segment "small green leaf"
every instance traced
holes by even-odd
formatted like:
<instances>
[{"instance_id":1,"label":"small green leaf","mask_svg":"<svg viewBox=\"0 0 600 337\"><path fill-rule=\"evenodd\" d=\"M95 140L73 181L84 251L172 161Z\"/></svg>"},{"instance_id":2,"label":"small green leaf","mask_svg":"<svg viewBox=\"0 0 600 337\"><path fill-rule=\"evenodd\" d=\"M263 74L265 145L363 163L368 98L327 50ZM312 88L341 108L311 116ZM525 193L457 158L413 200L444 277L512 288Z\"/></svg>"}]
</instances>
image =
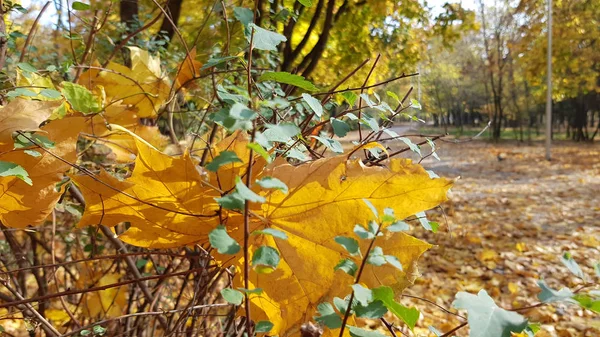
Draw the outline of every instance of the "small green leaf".
<instances>
[{"instance_id":1,"label":"small green leaf","mask_svg":"<svg viewBox=\"0 0 600 337\"><path fill-rule=\"evenodd\" d=\"M99 325L94 325L92 329L95 335L99 336L103 336L106 332L106 328L103 327Z\"/></svg>"},{"instance_id":2,"label":"small green leaf","mask_svg":"<svg viewBox=\"0 0 600 337\"><path fill-rule=\"evenodd\" d=\"M271 162L271 158L269 154L260 144L256 143L249 143L245 146L258 154L262 157L268 162Z\"/></svg>"},{"instance_id":3,"label":"small green leaf","mask_svg":"<svg viewBox=\"0 0 600 337\"><path fill-rule=\"evenodd\" d=\"M301 132L300 128L294 124L290 123L283 123L275 125L267 125L267 129L263 133L267 140L273 142L277 142L286 143Z\"/></svg>"},{"instance_id":4,"label":"small green leaf","mask_svg":"<svg viewBox=\"0 0 600 337\"><path fill-rule=\"evenodd\" d=\"M52 99L58 99L62 97L61 93L59 91L51 89L43 89L40 91L40 95Z\"/></svg>"},{"instance_id":5,"label":"small green leaf","mask_svg":"<svg viewBox=\"0 0 600 337\"><path fill-rule=\"evenodd\" d=\"M401 221L397 221L387 227L386 229L391 232L395 232L406 231L410 229L410 226L405 222Z\"/></svg>"},{"instance_id":6,"label":"small green leaf","mask_svg":"<svg viewBox=\"0 0 600 337\"><path fill-rule=\"evenodd\" d=\"M266 176L261 179L256 181L256 183L260 186L264 188L271 189L276 189L280 190L285 194L289 193L288 192L288 188L286 184L280 180L276 178L268 176Z\"/></svg>"},{"instance_id":7,"label":"small green leaf","mask_svg":"<svg viewBox=\"0 0 600 337\"><path fill-rule=\"evenodd\" d=\"M249 290L250 289L240 288L236 288L240 291L244 293L250 294L254 294L258 295L262 294L263 291L262 288L257 288Z\"/></svg>"},{"instance_id":8,"label":"small green leaf","mask_svg":"<svg viewBox=\"0 0 600 337\"><path fill-rule=\"evenodd\" d=\"M235 152L231 151L223 151L208 164L206 165L206 169L213 172L216 172L221 166L237 162L243 162L236 154Z\"/></svg>"},{"instance_id":9,"label":"small green leaf","mask_svg":"<svg viewBox=\"0 0 600 337\"><path fill-rule=\"evenodd\" d=\"M384 255L384 258L386 262L396 268L401 271L403 271L403 268L401 263L398 258L392 255Z\"/></svg>"},{"instance_id":10,"label":"small green leaf","mask_svg":"<svg viewBox=\"0 0 600 337\"><path fill-rule=\"evenodd\" d=\"M320 315L314 317L315 321L324 325L330 329L336 329L341 327L342 323L342 319L335 311L331 304L325 302L318 305L317 310Z\"/></svg>"},{"instance_id":11,"label":"small green leaf","mask_svg":"<svg viewBox=\"0 0 600 337\"><path fill-rule=\"evenodd\" d=\"M92 334L92 331L88 330L81 330L80 332L80 336L88 336Z\"/></svg>"},{"instance_id":12,"label":"small green leaf","mask_svg":"<svg viewBox=\"0 0 600 337\"><path fill-rule=\"evenodd\" d=\"M422 109L422 107L420 103L415 99L411 99L411 107L417 109Z\"/></svg>"},{"instance_id":13,"label":"small green leaf","mask_svg":"<svg viewBox=\"0 0 600 337\"><path fill-rule=\"evenodd\" d=\"M254 32L253 43L253 48L260 50L277 51L277 46L282 42L287 41L287 38L281 34L264 29L258 26L253 23L249 23L248 25L250 32L253 28ZM246 37L249 42L251 37L249 33Z\"/></svg>"},{"instance_id":14,"label":"small green leaf","mask_svg":"<svg viewBox=\"0 0 600 337\"><path fill-rule=\"evenodd\" d=\"M17 97L21 96L28 97L34 97L38 95L37 93L29 89L23 88L15 88L17 89L11 91L6 94L7 97Z\"/></svg>"},{"instance_id":15,"label":"small green leaf","mask_svg":"<svg viewBox=\"0 0 600 337\"><path fill-rule=\"evenodd\" d=\"M360 254L359 246L358 241L352 238L342 236L338 236L334 238L335 242L339 244L347 251L352 255L356 255Z\"/></svg>"},{"instance_id":16,"label":"small green leaf","mask_svg":"<svg viewBox=\"0 0 600 337\"><path fill-rule=\"evenodd\" d=\"M35 67L28 63L24 63L24 62L22 63L17 63L17 67L24 71L34 73L32 72L37 72L37 70Z\"/></svg>"},{"instance_id":17,"label":"small green leaf","mask_svg":"<svg viewBox=\"0 0 600 337\"><path fill-rule=\"evenodd\" d=\"M600 313L600 299L598 298L593 298L585 294L579 294L575 295L574 299L580 306L596 313Z\"/></svg>"},{"instance_id":18,"label":"small green leaf","mask_svg":"<svg viewBox=\"0 0 600 337\"><path fill-rule=\"evenodd\" d=\"M307 103L310 108L314 113L317 117L321 118L323 114L323 108L320 101L308 94L304 93L302 95L303 100Z\"/></svg>"},{"instance_id":19,"label":"small green leaf","mask_svg":"<svg viewBox=\"0 0 600 337\"><path fill-rule=\"evenodd\" d=\"M584 278L584 276L583 272L580 267L569 252L565 252L562 256L561 258L561 262L568 268L571 273L578 277L582 279Z\"/></svg>"},{"instance_id":20,"label":"small green leaf","mask_svg":"<svg viewBox=\"0 0 600 337\"><path fill-rule=\"evenodd\" d=\"M407 324L411 330L413 330L420 315L419 311L415 308L409 308L395 301L394 297L394 293L391 287L383 286L376 288L372 289L373 295L373 299L382 301L382 302L390 312Z\"/></svg>"},{"instance_id":21,"label":"small green leaf","mask_svg":"<svg viewBox=\"0 0 600 337\"><path fill-rule=\"evenodd\" d=\"M274 325L272 322L268 321L258 321L255 326L255 332L258 333L266 333L270 331L274 326Z\"/></svg>"},{"instance_id":22,"label":"small green leaf","mask_svg":"<svg viewBox=\"0 0 600 337\"><path fill-rule=\"evenodd\" d=\"M263 203L266 201L265 198L257 194L246 186L241 180L239 177L236 177L236 185L235 183L237 193L242 199L247 200L250 202Z\"/></svg>"},{"instance_id":23,"label":"small green leaf","mask_svg":"<svg viewBox=\"0 0 600 337\"><path fill-rule=\"evenodd\" d=\"M350 106L350 107L354 106L355 103L358 98L358 97L354 92L350 91L346 91L341 94L341 95L346 101Z\"/></svg>"},{"instance_id":24,"label":"small green leaf","mask_svg":"<svg viewBox=\"0 0 600 337\"><path fill-rule=\"evenodd\" d=\"M352 326L348 326L350 335L353 337L386 337L385 335L375 330L368 330Z\"/></svg>"},{"instance_id":25,"label":"small green leaf","mask_svg":"<svg viewBox=\"0 0 600 337\"><path fill-rule=\"evenodd\" d=\"M353 230L356 235L362 239L371 239L375 237L375 235L360 225L358 223L356 226L355 224L354 230Z\"/></svg>"},{"instance_id":26,"label":"small green leaf","mask_svg":"<svg viewBox=\"0 0 600 337\"><path fill-rule=\"evenodd\" d=\"M398 96L394 93L390 91L386 91L386 94L393 99L398 103L400 103L401 102Z\"/></svg>"},{"instance_id":27,"label":"small green leaf","mask_svg":"<svg viewBox=\"0 0 600 337\"><path fill-rule=\"evenodd\" d=\"M46 137L42 135L34 134L27 132L21 133L13 134L14 142L14 149L21 149L25 148L41 146L41 147L50 149L55 147L55 143Z\"/></svg>"},{"instance_id":28,"label":"small green leaf","mask_svg":"<svg viewBox=\"0 0 600 337\"><path fill-rule=\"evenodd\" d=\"M275 249L271 247L267 246L260 246L254 253L252 259L252 267L261 267L265 266L274 269L277 267L280 261L280 257L279 252Z\"/></svg>"},{"instance_id":29,"label":"small green leaf","mask_svg":"<svg viewBox=\"0 0 600 337\"><path fill-rule=\"evenodd\" d=\"M34 150L24 150L24 153L33 157L37 157L36 158L41 156L43 155L39 152Z\"/></svg>"},{"instance_id":30,"label":"small green leaf","mask_svg":"<svg viewBox=\"0 0 600 337\"><path fill-rule=\"evenodd\" d=\"M0 177L6 177L13 176L21 180L27 184L31 186L32 185L32 181L28 174L28 172L21 166L12 162L0 161Z\"/></svg>"},{"instance_id":31,"label":"small green leaf","mask_svg":"<svg viewBox=\"0 0 600 337\"><path fill-rule=\"evenodd\" d=\"M264 72L258 79L258 81L274 81L280 83L292 85L305 90L313 92L319 89L311 82L307 80L302 76L293 74L286 72Z\"/></svg>"},{"instance_id":32,"label":"small green leaf","mask_svg":"<svg viewBox=\"0 0 600 337\"><path fill-rule=\"evenodd\" d=\"M529 323L527 327L523 332L529 337L534 337L537 332L541 330L541 324L537 323Z\"/></svg>"},{"instance_id":33,"label":"small green leaf","mask_svg":"<svg viewBox=\"0 0 600 337\"><path fill-rule=\"evenodd\" d=\"M90 5L82 2L76 1L74 3L73 1L72 8L74 10L86 10L90 9Z\"/></svg>"},{"instance_id":34,"label":"small green leaf","mask_svg":"<svg viewBox=\"0 0 600 337\"><path fill-rule=\"evenodd\" d=\"M477 295L464 292L457 293L455 301L453 303L453 307L457 309L466 309L468 314L468 323L471 330L470 337L488 337L492 336L505 337L511 337L511 332L518 333L524 330L528 324L527 320L522 316L515 312L505 310L497 306L493 299L489 296L485 290L480 290Z\"/></svg>"},{"instance_id":35,"label":"small green leaf","mask_svg":"<svg viewBox=\"0 0 600 337\"><path fill-rule=\"evenodd\" d=\"M238 305L238 306L242 304L244 298L244 294L241 292L237 290L228 288L224 288L220 292L224 300L233 305Z\"/></svg>"},{"instance_id":36,"label":"small green leaf","mask_svg":"<svg viewBox=\"0 0 600 337\"><path fill-rule=\"evenodd\" d=\"M141 269L146 266L146 265L148 261L147 259L138 259L135 263L137 269Z\"/></svg>"},{"instance_id":37,"label":"small green leaf","mask_svg":"<svg viewBox=\"0 0 600 337\"><path fill-rule=\"evenodd\" d=\"M359 305L354 307L354 310L357 317L363 318L374 319L378 319L382 317L387 313L388 309L384 306L382 301L378 300L372 302L365 306Z\"/></svg>"},{"instance_id":38,"label":"small green leaf","mask_svg":"<svg viewBox=\"0 0 600 337\"><path fill-rule=\"evenodd\" d=\"M371 290L359 284L353 284L352 288L354 292L354 296L359 303L361 305L365 306L369 304L373 299L373 294Z\"/></svg>"},{"instance_id":39,"label":"small green leaf","mask_svg":"<svg viewBox=\"0 0 600 337\"><path fill-rule=\"evenodd\" d=\"M223 254L235 254L239 252L241 248L239 244L235 240L229 236L226 229L223 225L219 225L213 230L208 234L210 244L213 248L217 249L218 253Z\"/></svg>"},{"instance_id":40,"label":"small green leaf","mask_svg":"<svg viewBox=\"0 0 600 337\"><path fill-rule=\"evenodd\" d=\"M239 21L247 28L248 24L252 23L254 19L253 11L250 9L242 7L235 7L234 6L233 11L235 18Z\"/></svg>"},{"instance_id":41,"label":"small green leaf","mask_svg":"<svg viewBox=\"0 0 600 337\"><path fill-rule=\"evenodd\" d=\"M378 212L376 208L368 199L364 198L362 200L368 207L371 211L377 220L378 217L379 219L379 215Z\"/></svg>"},{"instance_id":42,"label":"small green leaf","mask_svg":"<svg viewBox=\"0 0 600 337\"><path fill-rule=\"evenodd\" d=\"M346 258L341 260L340 261L334 268L334 271L341 270L348 274L352 276L355 276L355 274L358 269L358 267L355 262L350 259Z\"/></svg>"},{"instance_id":43,"label":"small green leaf","mask_svg":"<svg viewBox=\"0 0 600 337\"><path fill-rule=\"evenodd\" d=\"M201 67L201 71L218 65L223 64L231 60L238 59L240 58L237 56L226 56L228 57L223 57L211 58ZM235 10L234 8L234 12L235 14Z\"/></svg>"},{"instance_id":44,"label":"small green leaf","mask_svg":"<svg viewBox=\"0 0 600 337\"><path fill-rule=\"evenodd\" d=\"M318 136L311 136L311 137L316 139L321 143L327 148L336 153L344 153L343 148L340 142L334 139L326 138Z\"/></svg>"},{"instance_id":45,"label":"small green leaf","mask_svg":"<svg viewBox=\"0 0 600 337\"><path fill-rule=\"evenodd\" d=\"M542 291L538 296L539 300L545 303L562 302L568 302L575 303L572 299L575 294L568 288L564 287L557 291L549 287L544 280L538 280L537 283Z\"/></svg>"},{"instance_id":46,"label":"small green leaf","mask_svg":"<svg viewBox=\"0 0 600 337\"><path fill-rule=\"evenodd\" d=\"M271 228L264 228L266 229L254 231L252 234L257 235L261 234L264 235L269 235L283 240L287 240L287 235L285 232Z\"/></svg>"},{"instance_id":47,"label":"small green leaf","mask_svg":"<svg viewBox=\"0 0 600 337\"><path fill-rule=\"evenodd\" d=\"M311 7L313 3L312 4L312 0L299 0L297 1L303 5L303 6L307 7Z\"/></svg>"},{"instance_id":48,"label":"small green leaf","mask_svg":"<svg viewBox=\"0 0 600 337\"><path fill-rule=\"evenodd\" d=\"M244 209L245 204L244 200L237 192L233 192L233 193L228 194L220 198L215 198L215 199L219 205L225 209L232 210L240 210Z\"/></svg>"},{"instance_id":49,"label":"small green leaf","mask_svg":"<svg viewBox=\"0 0 600 337\"><path fill-rule=\"evenodd\" d=\"M367 263L377 266L381 266L387 263L381 247L376 246L373 249L370 253L368 259L367 258Z\"/></svg>"},{"instance_id":50,"label":"small green leaf","mask_svg":"<svg viewBox=\"0 0 600 337\"><path fill-rule=\"evenodd\" d=\"M351 130L350 126L345 122L341 120L333 118L331 118L330 121L331 124L335 135L339 137L345 137Z\"/></svg>"},{"instance_id":51,"label":"small green leaf","mask_svg":"<svg viewBox=\"0 0 600 337\"><path fill-rule=\"evenodd\" d=\"M430 222L427 218L425 212L418 212L420 213L416 213L415 215L419 221L423 228L429 231L435 232L437 231L437 227L435 231L434 230L434 229Z\"/></svg>"},{"instance_id":52,"label":"small green leaf","mask_svg":"<svg viewBox=\"0 0 600 337\"><path fill-rule=\"evenodd\" d=\"M378 132L380 128L379 129L379 124L377 120L374 118L366 114L363 114L361 119L361 123L366 126L370 128L373 132Z\"/></svg>"},{"instance_id":53,"label":"small green leaf","mask_svg":"<svg viewBox=\"0 0 600 337\"><path fill-rule=\"evenodd\" d=\"M420 156L421 156L421 152L420 147L412 142L409 138L403 137L398 137L397 139L405 143L410 149L412 151L416 153Z\"/></svg>"},{"instance_id":54,"label":"small green leaf","mask_svg":"<svg viewBox=\"0 0 600 337\"><path fill-rule=\"evenodd\" d=\"M62 93L65 97L73 109L80 112L84 114L89 114L99 112L102 108L102 107L99 101L88 89L81 85L65 81L61 83L62 87Z\"/></svg>"}]
</instances>

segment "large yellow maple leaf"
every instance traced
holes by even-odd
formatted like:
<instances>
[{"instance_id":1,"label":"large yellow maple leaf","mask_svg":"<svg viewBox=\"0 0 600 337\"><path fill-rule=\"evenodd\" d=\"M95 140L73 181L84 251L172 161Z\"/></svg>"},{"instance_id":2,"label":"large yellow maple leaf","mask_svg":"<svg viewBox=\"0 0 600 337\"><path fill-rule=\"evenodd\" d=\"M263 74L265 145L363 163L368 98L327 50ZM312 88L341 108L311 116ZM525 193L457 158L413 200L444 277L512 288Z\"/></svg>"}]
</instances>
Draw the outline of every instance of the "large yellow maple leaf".
<instances>
[{"instance_id":1,"label":"large yellow maple leaf","mask_svg":"<svg viewBox=\"0 0 600 337\"><path fill-rule=\"evenodd\" d=\"M107 65L107 70L98 69L98 67L93 68L85 72L80 78L78 83L87 87L88 89L93 90L98 86L102 86L108 99L113 102L122 101L122 104L136 106L138 117L155 117L161 105L163 105L169 96L171 86L167 78L163 76L160 64L160 59L151 55L146 51L136 47L128 47L130 51L131 63L131 68L112 62Z\"/></svg>"},{"instance_id":2,"label":"large yellow maple leaf","mask_svg":"<svg viewBox=\"0 0 600 337\"><path fill-rule=\"evenodd\" d=\"M367 199L380 211L387 207L394 209L397 218L401 219L434 207L444 201L451 182L445 179L432 179L421 166L402 159L392 159L387 167L364 167L359 160L349 160L344 156L337 156L298 166L287 165L280 160L268 166L265 161L254 157L253 180L269 177L277 178L287 185L288 191L266 189L254 184L253 190L265 198L264 204L251 204L251 231L259 234L251 236L250 253L262 246L270 246L278 250L282 260L272 273L262 273L252 270L249 280L251 288L262 288L262 294L251 296L254 307L253 320L268 319L275 324L271 333L285 336L296 333L301 323L311 319L316 305L333 296L343 296L351 291L352 277L333 270L346 253L333 239L338 236L352 236L355 224L367 224L374 216L362 199ZM123 182L103 172L98 178L112 187L108 188L90 177L74 177L75 182L82 188L87 204L81 225L102 223L110 225L129 220L132 227L120 237L130 244L152 248L181 246L196 242L206 242L208 233L221 221L236 241L243 242L243 216L233 211L221 214L221 220L214 217L219 207L212 199L235 187L235 178L246 174L249 155L245 134L236 133L217 144L212 158L226 150L236 153L241 162L235 161L222 166L215 172L204 176L188 154L173 159L136 140L139 154L133 174ZM369 286L386 285L402 289L409 283L415 262L431 245L403 233L390 233L378 240L378 244L387 254L396 256L405 268L402 272L390 266L377 267L367 266L362 281ZM220 261L233 261L239 271L243 269L242 252L233 257L216 255ZM285 233L287 240L259 233L268 228ZM158 205L195 214L180 214L155 207ZM236 279L236 287L244 287L241 272Z\"/></svg>"},{"instance_id":3,"label":"large yellow maple leaf","mask_svg":"<svg viewBox=\"0 0 600 337\"><path fill-rule=\"evenodd\" d=\"M357 224L367 224L374 216L362 199L367 199L380 211L387 207L394 209L396 216L401 219L436 206L446 200L446 193L452 183L445 179L432 179L420 165L411 164L410 160L393 159L388 167L363 167L359 160L347 161L345 156L338 156L295 167L287 164L274 166L265 170L261 176L271 176L284 182L290 190L287 194L278 190L264 193L266 200L259 215L253 219L251 226L252 232L272 228L287 234L286 240L264 235L252 236L252 251L265 245L277 248L282 260L274 272L268 274L252 271L250 277L251 288L262 288L263 294L251 298L259 311L254 320L262 318L272 321L275 325L271 333L284 336L296 333L301 323L311 319L318 304L335 296L343 296L351 292L352 278L340 272L334 272L334 268L344 255L344 250L333 240L337 236L354 236L353 227ZM408 284L407 274L421 254L429 248L429 244L403 233L394 233L379 239L378 244L386 253L397 257L406 269L402 272L390 266L374 267L368 264L360 281L370 286L387 285L402 289ZM244 238L240 222L227 224L229 228L238 228L231 236L240 242ZM243 260L240 255L236 260L241 271ZM244 286L240 275L237 279L237 286Z\"/></svg>"},{"instance_id":4,"label":"large yellow maple leaf","mask_svg":"<svg viewBox=\"0 0 600 337\"><path fill-rule=\"evenodd\" d=\"M51 121L39 128L40 123L46 120L60 103L59 101L47 101L43 102L20 100L15 100L0 110L0 161L18 164L28 172L32 185L28 184L14 176L0 177L0 219L6 226L22 228L31 225L39 225L50 213L63 192L63 187L56 187L62 180L64 172L70 168L69 163L74 163L76 159L76 143L79 132L85 122L84 117L73 117L65 119ZM54 146L45 150L32 146L28 148L15 149L12 134L17 131L36 131L53 142ZM27 149L37 151L37 156L24 153Z\"/></svg>"}]
</instances>

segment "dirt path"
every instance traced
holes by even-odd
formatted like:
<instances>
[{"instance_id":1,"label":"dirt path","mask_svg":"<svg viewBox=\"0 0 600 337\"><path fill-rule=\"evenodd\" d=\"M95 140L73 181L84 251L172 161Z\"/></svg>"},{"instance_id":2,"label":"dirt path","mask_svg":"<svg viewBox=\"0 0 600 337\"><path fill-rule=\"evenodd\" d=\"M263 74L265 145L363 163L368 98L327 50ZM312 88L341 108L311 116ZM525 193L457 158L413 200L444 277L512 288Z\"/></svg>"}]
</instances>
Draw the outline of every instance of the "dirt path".
<instances>
[{"instance_id":1,"label":"dirt path","mask_svg":"<svg viewBox=\"0 0 600 337\"><path fill-rule=\"evenodd\" d=\"M583 285L582 281L572 276L559 260L561 253L569 250L592 282L599 284L599 279L594 273L593 264L600 262L600 146L567 142L555 144L553 162L544 161L542 144L527 146L510 143L495 145L483 142L472 142L457 145L442 143L439 152L442 161L427 158L422 164L442 176L461 177L452 189L450 202L444 205L448 226L442 225L440 233L434 234L419 229L413 234L439 246L429 252L420 263L420 270L423 275L406 293L425 297L449 309L457 291L476 292L484 288L504 308L524 307L538 302L536 297L539 289L535 282L543 277L555 290L565 285L573 289ZM543 324L544 333L539 336L600 336L600 317L590 312L573 306L557 305L530 310L526 315ZM424 314L422 334L427 335L427 326L432 325L442 331L447 331L459 323L438 309L423 302L418 305ZM430 217L445 225L446 221L439 211L432 211ZM466 329L456 335L466 336Z\"/></svg>"}]
</instances>

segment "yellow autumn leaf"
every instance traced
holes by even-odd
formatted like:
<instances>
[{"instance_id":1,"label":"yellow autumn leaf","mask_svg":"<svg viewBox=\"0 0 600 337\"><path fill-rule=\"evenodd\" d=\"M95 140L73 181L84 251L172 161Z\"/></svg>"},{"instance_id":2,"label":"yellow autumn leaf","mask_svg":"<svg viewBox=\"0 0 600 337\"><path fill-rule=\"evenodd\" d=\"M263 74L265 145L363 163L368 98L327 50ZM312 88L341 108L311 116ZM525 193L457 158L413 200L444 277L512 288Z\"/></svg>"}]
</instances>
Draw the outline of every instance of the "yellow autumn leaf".
<instances>
[{"instance_id":1,"label":"yellow autumn leaf","mask_svg":"<svg viewBox=\"0 0 600 337\"><path fill-rule=\"evenodd\" d=\"M265 318L276 324L271 333L285 336L297 333L300 324L312 318L316 306L325 299L349 293L353 279L344 274L331 272L345 254L342 248L333 241L336 236L353 236L354 224L364 224L373 219L373 215L362 199L367 198L379 211L386 207L394 208L397 218L405 218L418 212L432 208L444 201L451 182L445 179L432 179L421 166L413 164L408 160L392 160L389 167L364 167L357 161L346 161L344 155L320 160L296 167L286 164L266 169L260 176L272 176L286 183L290 193L279 191L263 191L266 201L257 217L252 219L251 232L270 228L285 232L288 238L284 240L264 235L252 236L251 251L265 245L277 248L282 259L274 273L265 274L252 271L249 280L252 288L262 288L263 294L252 297L257 319ZM402 289L409 283L413 265L422 253L431 245L402 233L394 233L377 243L386 254L395 255L406 268L403 273L391 267L367 267L361 281L372 287L382 284ZM237 228L231 236L239 242L244 238L240 217L234 217L226 224L230 228ZM243 259L239 255L236 260L238 269L243 270ZM243 286L241 275L236 280L236 286Z\"/></svg>"},{"instance_id":2,"label":"yellow autumn leaf","mask_svg":"<svg viewBox=\"0 0 600 337\"><path fill-rule=\"evenodd\" d=\"M81 310L86 317L117 317L121 315L126 307L127 301L127 292L128 286L111 287L103 290L85 293L83 296ZM86 262L80 270L80 275L76 282L78 288L83 289L91 287L99 287L113 285L121 281L122 275L118 273L103 270L105 265L111 266L105 262Z\"/></svg>"},{"instance_id":3,"label":"yellow autumn leaf","mask_svg":"<svg viewBox=\"0 0 600 337\"><path fill-rule=\"evenodd\" d=\"M147 51L134 47L128 47L131 52L131 68L111 62L107 66L106 70L97 69L99 64L94 64L95 67L85 72L80 78L78 83L92 90L97 86L103 86L107 97L110 101L115 102L122 100L122 104L131 105L136 106L139 117L155 117L161 105L165 103L168 98L170 91L170 84L166 77L163 76L160 66L160 58L151 56Z\"/></svg>"},{"instance_id":4,"label":"yellow autumn leaf","mask_svg":"<svg viewBox=\"0 0 600 337\"><path fill-rule=\"evenodd\" d=\"M194 47L178 67L178 72L176 77L177 87L188 86L193 85L190 82L194 77L199 75L202 63L196 60L196 48Z\"/></svg>"},{"instance_id":5,"label":"yellow autumn leaf","mask_svg":"<svg viewBox=\"0 0 600 337\"><path fill-rule=\"evenodd\" d=\"M178 157L170 157L150 147L138 140L134 140L138 151L133 172L127 179L121 180L112 176L103 170L96 176L77 175L72 177L76 185L80 187L86 201L85 213L79 223L80 227L101 224L114 226L122 222L130 222L132 227L121 236L121 240L140 246L157 248L179 246L201 241L206 241L207 235L218 223L219 219L216 213L219 208L214 198L221 195L208 186L201 172L188 153Z\"/></svg>"},{"instance_id":6,"label":"yellow autumn leaf","mask_svg":"<svg viewBox=\"0 0 600 337\"><path fill-rule=\"evenodd\" d=\"M76 143L79 132L85 121L83 117L71 117L64 119L51 121L39 129L39 124L46 119L60 102L38 102L19 100L15 100L6 107L0 110L0 120L2 127L0 131L0 161L10 162L21 165L28 173L33 185L28 184L14 176L0 177L0 219L6 226L22 228L31 225L39 225L50 213L63 192L64 186L56 187L63 180L63 173L70 168L69 162L73 163L76 159ZM48 149L52 154L35 147L15 149L12 133L18 130L38 130L39 134L44 136L54 143L53 147ZM27 154L23 150L33 150L37 152L37 156Z\"/></svg>"},{"instance_id":7,"label":"yellow autumn leaf","mask_svg":"<svg viewBox=\"0 0 600 337\"><path fill-rule=\"evenodd\" d=\"M48 119L52 114L53 110L60 105L61 101L35 101L17 98L4 107L0 109L0 146L13 145L12 133L18 130L23 131L35 131L39 129L40 124Z\"/></svg>"}]
</instances>

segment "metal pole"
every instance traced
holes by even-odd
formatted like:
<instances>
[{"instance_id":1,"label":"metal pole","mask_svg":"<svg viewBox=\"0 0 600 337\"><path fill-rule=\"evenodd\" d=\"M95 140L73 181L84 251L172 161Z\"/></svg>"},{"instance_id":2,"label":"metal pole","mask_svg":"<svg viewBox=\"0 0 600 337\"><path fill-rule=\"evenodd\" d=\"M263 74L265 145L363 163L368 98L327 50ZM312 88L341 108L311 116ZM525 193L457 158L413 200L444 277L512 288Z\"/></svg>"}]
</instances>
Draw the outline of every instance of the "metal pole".
<instances>
[{"instance_id":1,"label":"metal pole","mask_svg":"<svg viewBox=\"0 0 600 337\"><path fill-rule=\"evenodd\" d=\"M552 122L552 0L548 0L548 20L547 22L548 26L547 31L548 29L547 42L548 40L547 55L547 90L546 113L546 140L545 144L546 148L546 160L551 160Z\"/></svg>"}]
</instances>

